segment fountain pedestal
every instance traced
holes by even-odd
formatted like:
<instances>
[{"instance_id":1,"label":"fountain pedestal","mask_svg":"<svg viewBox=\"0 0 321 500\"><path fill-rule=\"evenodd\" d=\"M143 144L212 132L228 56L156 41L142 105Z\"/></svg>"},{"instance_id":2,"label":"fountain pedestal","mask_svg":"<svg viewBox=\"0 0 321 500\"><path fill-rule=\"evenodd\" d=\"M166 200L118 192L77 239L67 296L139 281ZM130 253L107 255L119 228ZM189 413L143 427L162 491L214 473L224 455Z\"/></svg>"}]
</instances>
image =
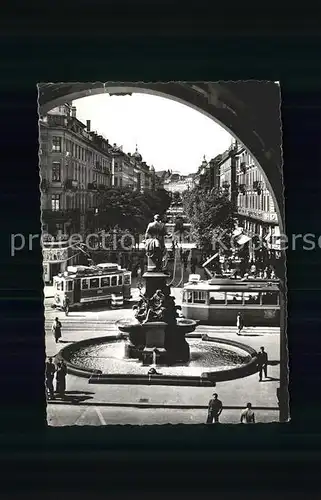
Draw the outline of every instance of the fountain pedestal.
<instances>
[{"instance_id":1,"label":"fountain pedestal","mask_svg":"<svg viewBox=\"0 0 321 500\"><path fill-rule=\"evenodd\" d=\"M157 290L161 290L163 293L167 285L166 280L170 277L167 273L160 271L148 271L142 276L145 280L146 286L145 295L147 298L151 298L155 293Z\"/></svg>"},{"instance_id":2,"label":"fountain pedestal","mask_svg":"<svg viewBox=\"0 0 321 500\"><path fill-rule=\"evenodd\" d=\"M146 329L145 338L145 346L142 353L143 363L146 364L156 364L161 364L165 363L166 359L165 338L165 331L167 324L164 322L147 322L143 325Z\"/></svg>"}]
</instances>

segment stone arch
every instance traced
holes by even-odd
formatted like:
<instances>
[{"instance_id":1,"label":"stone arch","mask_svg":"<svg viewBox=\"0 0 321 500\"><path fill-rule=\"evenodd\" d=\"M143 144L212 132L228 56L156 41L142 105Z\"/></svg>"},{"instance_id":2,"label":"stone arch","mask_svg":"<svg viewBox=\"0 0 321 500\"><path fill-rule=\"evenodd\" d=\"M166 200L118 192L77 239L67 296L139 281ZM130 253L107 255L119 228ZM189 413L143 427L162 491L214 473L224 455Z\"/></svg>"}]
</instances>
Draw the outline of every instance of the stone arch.
<instances>
[{"instance_id":1,"label":"stone arch","mask_svg":"<svg viewBox=\"0 0 321 500\"><path fill-rule=\"evenodd\" d=\"M255 160L265 179L275 203L281 234L285 233L284 189L283 185L280 106L281 102L280 87L276 82L258 81L251 80L238 82L167 82L163 83L147 82L116 82L52 83L38 84L38 102L39 114L43 115L51 109L65 102L88 96L104 93L122 95L136 93L147 93L171 99L186 105L202 113L213 120L224 128L245 146ZM287 421L289 414L289 396L287 388L288 379L287 364L288 356L286 334L286 311L285 265L281 282L281 316L280 320L281 336L280 392L279 397L280 421Z\"/></svg>"},{"instance_id":2,"label":"stone arch","mask_svg":"<svg viewBox=\"0 0 321 500\"><path fill-rule=\"evenodd\" d=\"M134 93L145 93L173 100L197 110L220 125L246 147L260 169L273 198L278 216L281 234L285 231L281 141L280 98L280 87L274 82L248 81L244 82L190 83L179 82L157 83L137 82L133 83L111 82L61 83L39 84L39 113L44 114L54 107L70 101L88 96L106 93L113 95L126 95Z\"/></svg>"}]
</instances>

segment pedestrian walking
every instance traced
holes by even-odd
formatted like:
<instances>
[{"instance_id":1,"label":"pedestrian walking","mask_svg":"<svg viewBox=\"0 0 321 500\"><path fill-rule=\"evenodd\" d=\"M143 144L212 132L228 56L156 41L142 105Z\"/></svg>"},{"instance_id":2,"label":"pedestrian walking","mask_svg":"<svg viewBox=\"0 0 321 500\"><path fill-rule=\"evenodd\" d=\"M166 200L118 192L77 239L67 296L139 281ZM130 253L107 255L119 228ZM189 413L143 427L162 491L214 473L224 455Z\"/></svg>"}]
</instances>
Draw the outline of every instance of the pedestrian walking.
<instances>
[{"instance_id":1,"label":"pedestrian walking","mask_svg":"<svg viewBox=\"0 0 321 500\"><path fill-rule=\"evenodd\" d=\"M265 378L267 378L267 374L268 356L263 346L260 348L260 352L258 353L257 360L257 365L259 373L259 380L261 383L262 379L262 375L264 374Z\"/></svg>"},{"instance_id":2,"label":"pedestrian walking","mask_svg":"<svg viewBox=\"0 0 321 500\"><path fill-rule=\"evenodd\" d=\"M240 422L243 423L250 424L254 424L255 422L255 415L253 410L252 409L252 405L251 403L247 403L247 405L245 409L241 412Z\"/></svg>"},{"instance_id":3,"label":"pedestrian walking","mask_svg":"<svg viewBox=\"0 0 321 500\"><path fill-rule=\"evenodd\" d=\"M208 407L207 424L212 424L214 420L214 423L219 423L219 417L222 412L223 408L222 402L218 399L218 394L214 393L212 398L210 399Z\"/></svg>"},{"instance_id":4,"label":"pedestrian walking","mask_svg":"<svg viewBox=\"0 0 321 500\"><path fill-rule=\"evenodd\" d=\"M242 314L239 312L238 312L236 321L237 331L237 335L241 335L241 331L243 330L244 326L244 322Z\"/></svg>"},{"instance_id":5,"label":"pedestrian walking","mask_svg":"<svg viewBox=\"0 0 321 500\"><path fill-rule=\"evenodd\" d=\"M67 295L64 299L63 306L65 314L65 316L68 316L69 312L69 309L70 301L68 296Z\"/></svg>"},{"instance_id":6,"label":"pedestrian walking","mask_svg":"<svg viewBox=\"0 0 321 500\"><path fill-rule=\"evenodd\" d=\"M49 395L50 399L54 399L54 388L53 384L54 376L56 369L56 368L52 360L52 357L49 357L47 363L46 361L45 370L45 383L47 391Z\"/></svg>"},{"instance_id":7,"label":"pedestrian walking","mask_svg":"<svg viewBox=\"0 0 321 500\"><path fill-rule=\"evenodd\" d=\"M65 397L66 383L67 368L64 362L59 362L57 366L56 377L56 391L61 398Z\"/></svg>"},{"instance_id":8,"label":"pedestrian walking","mask_svg":"<svg viewBox=\"0 0 321 500\"><path fill-rule=\"evenodd\" d=\"M57 344L59 341L59 340L61 337L62 336L61 333L62 326L60 321L59 321L58 317L56 317L53 323L52 327L52 331L54 335L55 341Z\"/></svg>"}]
</instances>

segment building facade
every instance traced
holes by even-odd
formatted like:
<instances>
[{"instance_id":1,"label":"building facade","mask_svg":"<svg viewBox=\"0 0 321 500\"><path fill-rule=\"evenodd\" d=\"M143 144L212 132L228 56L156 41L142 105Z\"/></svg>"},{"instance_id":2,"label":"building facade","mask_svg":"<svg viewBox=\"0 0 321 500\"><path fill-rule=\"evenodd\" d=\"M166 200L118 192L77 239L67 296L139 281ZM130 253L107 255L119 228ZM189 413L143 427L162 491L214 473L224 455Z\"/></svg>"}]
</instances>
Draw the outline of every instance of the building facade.
<instances>
[{"instance_id":1,"label":"building facade","mask_svg":"<svg viewBox=\"0 0 321 500\"><path fill-rule=\"evenodd\" d=\"M79 252L75 246L58 253L51 250L55 242L64 242L73 234L79 234L83 236L95 230L96 218L101 193L111 187L129 188L142 191L155 189L155 170L144 162L137 149L133 155L124 153L116 144L111 145L108 140L92 131L89 119L86 125L77 119L75 107L71 103L67 103L62 106L55 108L39 119L39 134L40 138L39 161L41 177L41 200L45 279L50 281L53 274L64 271L67 265L72 265L76 263Z\"/></svg>"},{"instance_id":2,"label":"building facade","mask_svg":"<svg viewBox=\"0 0 321 500\"><path fill-rule=\"evenodd\" d=\"M182 175L177 172L171 172L164 176L164 189L172 193L179 192L177 193L182 193L194 187L194 174L186 175Z\"/></svg>"},{"instance_id":3,"label":"building facade","mask_svg":"<svg viewBox=\"0 0 321 500\"><path fill-rule=\"evenodd\" d=\"M256 250L256 245L261 249L262 245L258 241L264 242L264 247L268 249L274 256L278 256L280 251L280 232L278 222L278 218L272 196L259 169L255 164L254 160L246 149L235 141L228 150L209 161L211 162L206 162L205 158L199 170L199 174L198 179L206 171L210 173L210 186L223 189L229 196L235 207L235 211L238 221L239 227L253 244L249 244L250 258L255 260ZM254 240L258 240L257 245Z\"/></svg>"}]
</instances>

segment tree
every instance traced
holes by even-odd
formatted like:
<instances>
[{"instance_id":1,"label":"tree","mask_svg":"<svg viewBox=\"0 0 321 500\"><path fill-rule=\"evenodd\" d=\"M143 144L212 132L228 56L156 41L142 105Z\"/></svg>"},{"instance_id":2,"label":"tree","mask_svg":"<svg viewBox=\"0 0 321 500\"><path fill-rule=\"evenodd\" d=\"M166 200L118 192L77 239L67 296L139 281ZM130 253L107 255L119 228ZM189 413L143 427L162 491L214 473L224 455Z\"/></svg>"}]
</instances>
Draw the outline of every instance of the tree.
<instances>
[{"instance_id":1,"label":"tree","mask_svg":"<svg viewBox=\"0 0 321 500\"><path fill-rule=\"evenodd\" d=\"M232 248L232 234L235 227L235 221L232 203L223 191L219 189L208 190L206 187L198 186L193 189L188 191L183 194L183 203L184 211L188 218L191 224L191 234L200 248L206 253L210 254L214 251L220 251L226 255L230 255Z\"/></svg>"},{"instance_id":2,"label":"tree","mask_svg":"<svg viewBox=\"0 0 321 500\"><path fill-rule=\"evenodd\" d=\"M178 233L179 234L180 242L181 244L182 236L184 235L185 231L184 226L184 222L182 218L183 217L177 216L175 220L174 233Z\"/></svg>"},{"instance_id":3,"label":"tree","mask_svg":"<svg viewBox=\"0 0 321 500\"><path fill-rule=\"evenodd\" d=\"M170 204L170 196L165 190L161 189L144 193L127 188L111 188L99 193L97 222L99 226L108 229L114 228L117 224L122 231L126 229L133 233L143 233L147 225L156 213L163 215L167 210Z\"/></svg>"}]
</instances>

